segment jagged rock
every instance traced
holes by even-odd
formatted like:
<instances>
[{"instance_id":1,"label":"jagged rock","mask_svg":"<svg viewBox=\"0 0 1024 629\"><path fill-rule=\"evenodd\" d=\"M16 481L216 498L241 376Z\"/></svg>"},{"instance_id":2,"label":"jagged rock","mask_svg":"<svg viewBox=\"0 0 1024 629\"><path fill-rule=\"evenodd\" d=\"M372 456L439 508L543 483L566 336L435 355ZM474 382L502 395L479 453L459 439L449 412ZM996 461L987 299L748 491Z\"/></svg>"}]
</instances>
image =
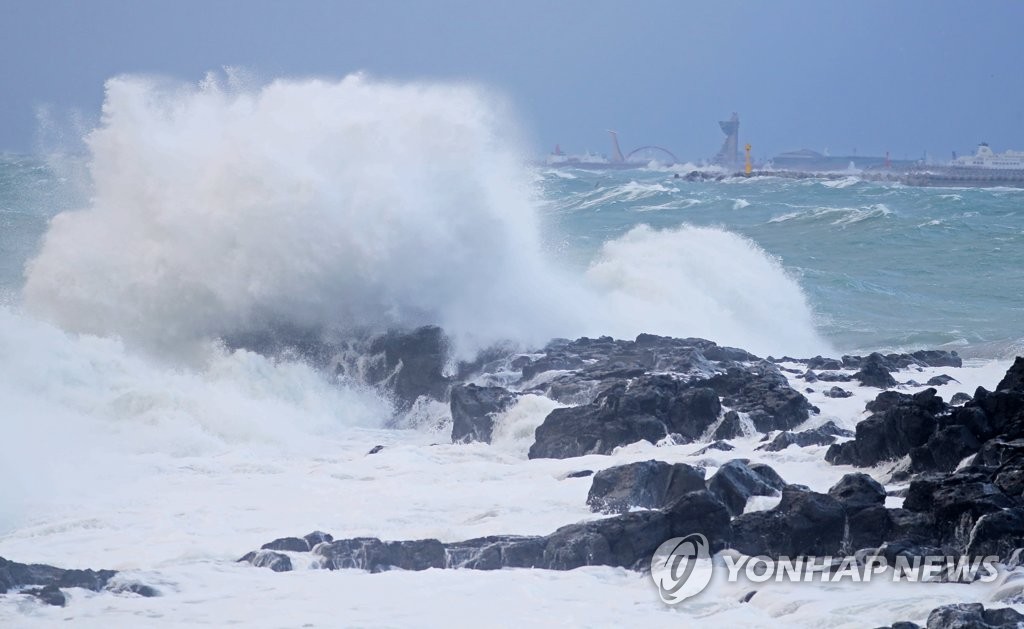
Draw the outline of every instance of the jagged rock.
<instances>
[{"instance_id":1,"label":"jagged rock","mask_svg":"<svg viewBox=\"0 0 1024 629\"><path fill-rule=\"evenodd\" d=\"M300 552L305 552L309 550L308 542L305 539L293 537L282 538L276 539L261 546L261 550Z\"/></svg>"},{"instance_id":2,"label":"jagged rock","mask_svg":"<svg viewBox=\"0 0 1024 629\"><path fill-rule=\"evenodd\" d=\"M876 352L866 357L856 356L842 356L842 364L844 368L853 369L860 369L868 362L876 362L883 366L887 371L896 371L916 364L925 367L962 367L962 360L955 351L949 352L941 350L922 350L907 354L899 354L893 353L882 355Z\"/></svg>"},{"instance_id":3,"label":"jagged rock","mask_svg":"<svg viewBox=\"0 0 1024 629\"><path fill-rule=\"evenodd\" d=\"M1024 357L1018 355L1013 363L995 389L998 391L1009 391L1024 392Z\"/></svg>"},{"instance_id":4,"label":"jagged rock","mask_svg":"<svg viewBox=\"0 0 1024 629\"><path fill-rule=\"evenodd\" d=\"M839 372L825 371L817 372L817 380L825 382L850 382L854 379L852 375Z\"/></svg>"},{"instance_id":5,"label":"jagged rock","mask_svg":"<svg viewBox=\"0 0 1024 629\"><path fill-rule=\"evenodd\" d=\"M843 364L841 361L831 358L824 358L820 355L812 358L807 361L807 367L810 369L834 371L839 370L844 368Z\"/></svg>"},{"instance_id":6,"label":"jagged rock","mask_svg":"<svg viewBox=\"0 0 1024 629\"><path fill-rule=\"evenodd\" d=\"M875 413L881 413L902 403L906 402L910 402L914 399L911 395L892 390L887 390L880 393L872 400L866 403L865 408L868 412Z\"/></svg>"},{"instance_id":7,"label":"jagged rock","mask_svg":"<svg viewBox=\"0 0 1024 629\"><path fill-rule=\"evenodd\" d=\"M839 399L851 397L853 393L842 388L837 386L834 386L829 389L823 393L826 397Z\"/></svg>"},{"instance_id":8,"label":"jagged rock","mask_svg":"<svg viewBox=\"0 0 1024 629\"><path fill-rule=\"evenodd\" d=\"M753 556L764 555L772 557L806 555L824 556L838 553L843 542L846 518L842 504L828 495L803 490L790 486L783 490L781 504L769 511L758 511L737 516L732 523L732 546L742 553Z\"/></svg>"},{"instance_id":9,"label":"jagged rock","mask_svg":"<svg viewBox=\"0 0 1024 629\"><path fill-rule=\"evenodd\" d=\"M663 508L673 503L686 493L704 489L704 473L683 463L671 464L660 461L650 460L611 467L597 472L594 476L587 500L592 511L608 513L623 513L634 507L645 508Z\"/></svg>"},{"instance_id":10,"label":"jagged rock","mask_svg":"<svg viewBox=\"0 0 1024 629\"><path fill-rule=\"evenodd\" d=\"M939 367L954 367L958 368L962 367L962 360L956 351L934 350L918 350L909 355L922 366Z\"/></svg>"},{"instance_id":11,"label":"jagged rock","mask_svg":"<svg viewBox=\"0 0 1024 629\"><path fill-rule=\"evenodd\" d=\"M926 384L929 386L942 386L947 384L951 382L960 382L954 378L945 374L940 374L942 375L935 376L929 379Z\"/></svg>"},{"instance_id":12,"label":"jagged rock","mask_svg":"<svg viewBox=\"0 0 1024 629\"><path fill-rule=\"evenodd\" d=\"M699 456L704 455L713 450L720 451L730 451L735 449L735 447L724 441L715 441L698 450L693 453L694 456Z\"/></svg>"},{"instance_id":13,"label":"jagged rock","mask_svg":"<svg viewBox=\"0 0 1024 629\"><path fill-rule=\"evenodd\" d=\"M715 430L712 436L715 440L727 440L737 438L743 436L742 420L737 412L730 410L724 414L722 421Z\"/></svg>"},{"instance_id":14,"label":"jagged rock","mask_svg":"<svg viewBox=\"0 0 1024 629\"><path fill-rule=\"evenodd\" d=\"M904 504L905 509L918 512L928 512L934 517L936 533L940 542L953 541L965 537L982 516L1016 506L990 479L986 473L966 470L944 478L934 479L919 479L911 482Z\"/></svg>"},{"instance_id":15,"label":"jagged rock","mask_svg":"<svg viewBox=\"0 0 1024 629\"><path fill-rule=\"evenodd\" d=\"M757 450L774 451L780 451L792 445L796 445L800 447L806 447L814 445L826 445L834 443L839 436L847 437L854 436L852 432L840 428L830 421L815 429L793 433L788 431L779 434L770 443L758 447Z\"/></svg>"},{"instance_id":16,"label":"jagged rock","mask_svg":"<svg viewBox=\"0 0 1024 629\"><path fill-rule=\"evenodd\" d=\"M708 490L724 504L731 515L735 516L743 513L748 499L752 496L779 496L779 490L766 482L765 478L753 471L747 464L745 460L736 459L728 462L721 466L707 482Z\"/></svg>"},{"instance_id":17,"label":"jagged rock","mask_svg":"<svg viewBox=\"0 0 1024 629\"><path fill-rule=\"evenodd\" d=\"M602 565L641 569L649 562L654 552L665 540L693 533L705 534L715 552L723 548L729 536L729 514L725 507L705 489L683 495L665 509L633 512L607 518L565 526L546 536L538 537L495 536L445 544L434 540L384 542L375 538L346 539L318 545L313 553L322 556L322 567L329 569L355 568L378 572L394 568L417 570L432 568L461 568L487 570L509 567L522 567L566 570L589 565Z\"/></svg>"},{"instance_id":18,"label":"jagged rock","mask_svg":"<svg viewBox=\"0 0 1024 629\"><path fill-rule=\"evenodd\" d=\"M1004 560L1008 559L1015 550L1024 547L1024 508L1016 507L985 514L978 519L970 533L967 541L966 554L974 557L989 556L995 556Z\"/></svg>"},{"instance_id":19,"label":"jagged rock","mask_svg":"<svg viewBox=\"0 0 1024 629\"><path fill-rule=\"evenodd\" d=\"M920 558L932 556L947 556L953 554L953 549L945 548L939 546L926 544L919 544L904 540L893 542L888 542L880 546L877 550L878 555L885 558L889 565L894 565L899 557L901 557L912 560L915 558Z\"/></svg>"},{"instance_id":20,"label":"jagged rock","mask_svg":"<svg viewBox=\"0 0 1024 629\"><path fill-rule=\"evenodd\" d=\"M1018 629L1024 622L1024 616L1010 607L995 609L985 609L981 603L961 603L942 606L932 610L927 620L927 629Z\"/></svg>"},{"instance_id":21,"label":"jagged rock","mask_svg":"<svg viewBox=\"0 0 1024 629\"><path fill-rule=\"evenodd\" d=\"M776 471L768 465L763 463L748 464L749 469L761 479L765 483L769 486L780 491L788 485Z\"/></svg>"},{"instance_id":22,"label":"jagged rock","mask_svg":"<svg viewBox=\"0 0 1024 629\"><path fill-rule=\"evenodd\" d=\"M834 486L828 490L828 494L840 502L849 515L870 507L884 505L886 497L885 488L877 481L866 474L860 473L845 474Z\"/></svg>"},{"instance_id":23,"label":"jagged rock","mask_svg":"<svg viewBox=\"0 0 1024 629\"><path fill-rule=\"evenodd\" d=\"M880 354L876 353L872 353L869 357L862 362L860 368L852 377L859 381L862 386L867 386L885 389L896 385L896 382L885 365L884 360Z\"/></svg>"},{"instance_id":24,"label":"jagged rock","mask_svg":"<svg viewBox=\"0 0 1024 629\"><path fill-rule=\"evenodd\" d=\"M367 455L370 455L375 454L380 452L384 449L384 445L376 445L367 452Z\"/></svg>"},{"instance_id":25,"label":"jagged rock","mask_svg":"<svg viewBox=\"0 0 1024 629\"><path fill-rule=\"evenodd\" d=\"M331 534L320 531L314 531L302 537L307 545L309 550L312 550L317 544L327 542L333 542L333 537Z\"/></svg>"},{"instance_id":26,"label":"jagged rock","mask_svg":"<svg viewBox=\"0 0 1024 629\"><path fill-rule=\"evenodd\" d=\"M958 405L962 404L971 400L973 398L969 394L962 392L957 392L952 396L950 400L950 404L954 405Z\"/></svg>"},{"instance_id":27,"label":"jagged rock","mask_svg":"<svg viewBox=\"0 0 1024 629\"><path fill-rule=\"evenodd\" d=\"M150 586L134 581L125 582L111 583L105 588L111 592L120 594L127 593L135 594L144 597L148 598L160 596L160 592L156 589Z\"/></svg>"},{"instance_id":28,"label":"jagged rock","mask_svg":"<svg viewBox=\"0 0 1024 629\"><path fill-rule=\"evenodd\" d=\"M889 539L906 541L916 544L936 544L938 537L935 528L935 519L932 513L916 512L901 508L899 509L887 509L891 525Z\"/></svg>"},{"instance_id":29,"label":"jagged rock","mask_svg":"<svg viewBox=\"0 0 1024 629\"><path fill-rule=\"evenodd\" d=\"M812 370L808 369L801 376L797 376L804 380L808 383L813 383L818 382L818 378L816 374Z\"/></svg>"},{"instance_id":30,"label":"jagged rock","mask_svg":"<svg viewBox=\"0 0 1024 629\"><path fill-rule=\"evenodd\" d=\"M58 606L62 607L66 605L66 596L57 586L52 584L39 588L32 588L23 590L23 593L36 597L47 605Z\"/></svg>"},{"instance_id":31,"label":"jagged rock","mask_svg":"<svg viewBox=\"0 0 1024 629\"><path fill-rule=\"evenodd\" d=\"M746 368L730 367L725 374L718 374L707 380L706 384L720 395L724 404L737 411L747 413L757 431L788 430L807 420L813 408L804 396L790 387L786 378L774 365L764 362Z\"/></svg>"},{"instance_id":32,"label":"jagged rock","mask_svg":"<svg viewBox=\"0 0 1024 629\"><path fill-rule=\"evenodd\" d=\"M911 468L913 472L933 471L950 472L954 470L964 458L977 452L981 444L968 427L961 425L951 425L939 429L929 437L925 445L910 450Z\"/></svg>"},{"instance_id":33,"label":"jagged rock","mask_svg":"<svg viewBox=\"0 0 1024 629\"><path fill-rule=\"evenodd\" d=\"M291 560L288 556L281 553L270 550L262 550L249 552L237 561L249 563L255 567L264 567L276 572L287 572L293 570Z\"/></svg>"},{"instance_id":34,"label":"jagged rock","mask_svg":"<svg viewBox=\"0 0 1024 629\"><path fill-rule=\"evenodd\" d=\"M474 384L454 386L450 391L450 408L453 421L452 436L452 443L466 443L475 441L490 443L492 434L495 415L505 411L516 399L516 395L501 387L481 387Z\"/></svg>"},{"instance_id":35,"label":"jagged rock","mask_svg":"<svg viewBox=\"0 0 1024 629\"><path fill-rule=\"evenodd\" d=\"M544 552L546 541L545 537L490 536L446 545L447 567L481 570L496 570L504 567L513 568L538 568L544 566Z\"/></svg>"},{"instance_id":36,"label":"jagged rock","mask_svg":"<svg viewBox=\"0 0 1024 629\"><path fill-rule=\"evenodd\" d=\"M862 507L853 511L847 510L847 518L849 534L849 550L857 549L876 548L892 537L895 528L890 510L880 505Z\"/></svg>"},{"instance_id":37,"label":"jagged rock","mask_svg":"<svg viewBox=\"0 0 1024 629\"><path fill-rule=\"evenodd\" d=\"M591 470L582 470L578 471L572 472L566 475L566 478L580 478L592 476L595 473Z\"/></svg>"},{"instance_id":38,"label":"jagged rock","mask_svg":"<svg viewBox=\"0 0 1024 629\"><path fill-rule=\"evenodd\" d=\"M442 330L436 326L425 326L411 331L391 331L372 340L367 353L381 357L366 369L364 376L370 384L380 386L392 393L399 410L407 410L421 395L442 401L446 399L450 381L443 373L448 358L449 344Z\"/></svg>"},{"instance_id":39,"label":"jagged rock","mask_svg":"<svg viewBox=\"0 0 1024 629\"><path fill-rule=\"evenodd\" d=\"M713 390L704 387L692 388L682 381L666 375L636 377L629 385L620 383L605 390L591 404L575 407L555 409L535 431L536 440L529 452L529 458L566 458L588 454L609 454L617 447L641 440L656 443L670 433L678 433L688 440L696 439L717 419L720 408L718 397Z\"/></svg>"},{"instance_id":40,"label":"jagged rock","mask_svg":"<svg viewBox=\"0 0 1024 629\"><path fill-rule=\"evenodd\" d=\"M566 570L588 565L605 565L639 569L647 565L656 549L667 539L695 533L705 534L714 550L722 549L729 532L729 514L721 503L705 490L684 495L675 505L664 511L635 512L609 518L562 527L547 538L544 553L544 568Z\"/></svg>"},{"instance_id":41,"label":"jagged rock","mask_svg":"<svg viewBox=\"0 0 1024 629\"><path fill-rule=\"evenodd\" d=\"M318 545L313 552L323 557L322 567L332 570L351 568L356 568L375 573L394 568L406 570L424 570L430 568L445 568L445 546L437 540L431 539L424 540L383 542L376 538L355 538L334 541Z\"/></svg>"},{"instance_id":42,"label":"jagged rock","mask_svg":"<svg viewBox=\"0 0 1024 629\"><path fill-rule=\"evenodd\" d=\"M935 389L928 389L913 396L900 398L880 413L875 414L857 424L853 441L831 445L824 458L832 464L846 464L864 467L872 466L882 461L897 459L910 453L911 449L925 444L938 425L934 409L946 407L935 393Z\"/></svg>"}]
</instances>

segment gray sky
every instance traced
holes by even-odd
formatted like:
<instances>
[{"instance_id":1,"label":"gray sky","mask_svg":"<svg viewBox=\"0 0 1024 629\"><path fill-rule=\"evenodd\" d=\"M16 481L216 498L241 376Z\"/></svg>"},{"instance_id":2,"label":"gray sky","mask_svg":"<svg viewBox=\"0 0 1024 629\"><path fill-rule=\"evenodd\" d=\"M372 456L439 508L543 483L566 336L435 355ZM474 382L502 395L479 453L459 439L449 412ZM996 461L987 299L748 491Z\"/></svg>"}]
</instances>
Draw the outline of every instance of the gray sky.
<instances>
[{"instance_id":1,"label":"gray sky","mask_svg":"<svg viewBox=\"0 0 1024 629\"><path fill-rule=\"evenodd\" d=\"M538 153L559 142L566 151L607 151L606 128L618 129L625 150L643 144L660 144L689 159L714 155L722 138L715 122L738 110L741 117L741 140L752 142L757 156L803 147L840 153L880 154L889 148L895 157L918 157L926 150L941 160L988 140L996 150L1024 149L1024 2L1009 0L965 2L927 0L711 2L673 0L599 1L374 1L370 2L175 0L0 0L0 80L0 150L29 151L39 133L35 113L40 104L97 118L105 79L120 73L157 73L194 81L223 66L243 66L265 77L308 75L340 76L360 69L382 78L470 79L501 90L514 102Z\"/></svg>"}]
</instances>

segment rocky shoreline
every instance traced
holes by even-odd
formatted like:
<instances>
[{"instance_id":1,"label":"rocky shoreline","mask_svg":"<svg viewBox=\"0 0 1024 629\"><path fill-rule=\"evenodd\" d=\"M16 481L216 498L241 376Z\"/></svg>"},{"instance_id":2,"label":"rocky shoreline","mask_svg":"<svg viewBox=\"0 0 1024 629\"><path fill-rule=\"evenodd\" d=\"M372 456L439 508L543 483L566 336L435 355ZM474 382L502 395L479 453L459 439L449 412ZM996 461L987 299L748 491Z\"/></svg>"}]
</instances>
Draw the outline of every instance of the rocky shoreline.
<instances>
[{"instance_id":1,"label":"rocky shoreline","mask_svg":"<svg viewBox=\"0 0 1024 629\"><path fill-rule=\"evenodd\" d=\"M763 451L829 446L823 457L833 465L866 469L871 475L852 469L827 491L819 493L764 464L737 457L709 471L698 465L651 460L612 466L593 473L586 502L596 518L567 524L545 535L497 535L465 540L384 540L373 537L337 539L325 532L275 539L238 560L279 572L294 570L296 564L322 569L401 570L533 568L563 570L600 565L647 571L654 551L667 539L701 532L711 543L712 551L774 558L801 555L849 557L862 564L872 556L913 558L931 555L997 555L1013 566L1024 538L1024 358L1018 358L995 387L947 401L939 393L954 377L944 374L928 379L930 387L911 395L901 389L923 385L903 377L919 368L960 368L963 362L955 352L936 351L832 358L764 358L702 339L677 339L644 334L631 341L603 338L554 341L538 352L497 347L451 369L444 332L431 326L404 334L393 333L359 344L307 344L247 339L268 354L297 352L341 378L359 378L391 396L400 413L424 397L448 404L452 419L451 443L490 442L498 418L524 395L544 396L560 404L536 428L530 459L564 459L609 453L642 440L666 448L705 443L703 450L730 451L737 437L760 438ZM64 604L63 587L111 588L112 571L67 571L0 560L0 592L31 594L53 604ZM848 397L844 385L879 389L853 433L831 422L811 422L821 412L804 394L818 389L827 399ZM1015 612L953 605L934 610L927 627L1015 626ZM119 590L149 596L157 591L137 583ZM773 500L772 508L749 508L757 497ZM1024 602L1024 584L1006 602ZM81 573L96 576L83 586L72 576ZM885 506L891 497L905 498L900 508ZM970 624L976 616L988 625ZM803 382L804 393L790 383ZM574 477L591 476L583 468Z\"/></svg>"}]
</instances>

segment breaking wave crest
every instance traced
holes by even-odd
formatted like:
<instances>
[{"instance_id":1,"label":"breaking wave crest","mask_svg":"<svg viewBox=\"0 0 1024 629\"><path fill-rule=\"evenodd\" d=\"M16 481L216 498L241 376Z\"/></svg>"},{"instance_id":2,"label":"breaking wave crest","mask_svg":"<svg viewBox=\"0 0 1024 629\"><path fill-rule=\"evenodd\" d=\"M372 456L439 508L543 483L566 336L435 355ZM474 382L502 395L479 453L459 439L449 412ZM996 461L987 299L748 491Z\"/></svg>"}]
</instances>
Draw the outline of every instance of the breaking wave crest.
<instances>
[{"instance_id":1,"label":"breaking wave crest","mask_svg":"<svg viewBox=\"0 0 1024 629\"><path fill-rule=\"evenodd\" d=\"M755 244L722 230L688 228L660 231L643 227L607 244L585 277L564 271L544 252L534 188L513 126L500 100L473 86L441 84L393 84L351 75L343 80L281 80L250 88L209 78L198 86L171 85L150 79L122 76L107 82L102 124L87 136L93 193L89 207L55 216L37 257L29 263L23 301L29 309L71 331L114 336L163 352L235 334L277 327L343 331L439 324L452 336L463 355L500 339L539 344L554 336L654 333L705 337L763 352L821 348L809 309L798 284Z\"/></svg>"}]
</instances>

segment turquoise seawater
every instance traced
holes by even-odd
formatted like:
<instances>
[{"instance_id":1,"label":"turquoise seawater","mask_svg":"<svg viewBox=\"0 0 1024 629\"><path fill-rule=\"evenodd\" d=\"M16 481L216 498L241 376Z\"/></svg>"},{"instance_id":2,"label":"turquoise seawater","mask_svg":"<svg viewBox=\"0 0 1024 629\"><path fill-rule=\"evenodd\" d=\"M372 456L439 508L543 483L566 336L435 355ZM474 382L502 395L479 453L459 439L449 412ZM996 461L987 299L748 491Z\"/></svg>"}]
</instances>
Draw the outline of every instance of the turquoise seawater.
<instances>
[{"instance_id":1,"label":"turquoise seawater","mask_svg":"<svg viewBox=\"0 0 1024 629\"><path fill-rule=\"evenodd\" d=\"M853 176L838 180L791 180L775 178L730 179L724 182L685 182L670 172L643 170L601 172L551 169L540 172L551 244L582 265L604 242L641 223L660 228L684 224L721 227L749 238L778 259L802 287L814 309L817 329L841 351L943 347L959 350L964 356L1003 357L1020 351L1024 337L1024 190L919 188L862 181Z\"/></svg>"},{"instance_id":2,"label":"turquoise seawater","mask_svg":"<svg viewBox=\"0 0 1024 629\"><path fill-rule=\"evenodd\" d=\"M659 228L687 225L717 227L743 235L777 258L809 298L820 334L842 352L940 347L959 350L965 357L1005 357L1021 351L1024 344L1024 190L917 188L860 181L855 177L838 180L731 179L724 182L685 182L666 170L597 171L538 169L536 181L546 247L555 259L583 269L604 244L642 223ZM86 205L88 193L78 186L82 165L71 159L54 163L32 157L0 156L0 302L17 302L25 266L40 246L48 220L61 211Z\"/></svg>"}]
</instances>

